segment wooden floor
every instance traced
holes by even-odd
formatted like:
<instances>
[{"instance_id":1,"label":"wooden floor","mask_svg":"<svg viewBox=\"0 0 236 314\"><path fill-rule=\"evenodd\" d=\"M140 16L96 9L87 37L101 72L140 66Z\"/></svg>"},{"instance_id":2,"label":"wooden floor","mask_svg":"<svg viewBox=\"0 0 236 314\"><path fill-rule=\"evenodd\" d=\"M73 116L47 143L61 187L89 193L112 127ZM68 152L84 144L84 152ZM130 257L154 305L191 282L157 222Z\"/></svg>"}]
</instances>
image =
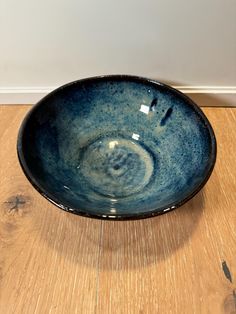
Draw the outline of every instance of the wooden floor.
<instances>
[{"instance_id":1,"label":"wooden floor","mask_svg":"<svg viewBox=\"0 0 236 314\"><path fill-rule=\"evenodd\" d=\"M79 217L62 211L48 202L35 191L24 176L17 161L16 150L16 139L19 125L30 106L0 106L0 313L31 313L80 313L142 314L171 313L181 314L206 313L212 314L225 313L231 314L236 313L236 109L214 108L205 108L204 111L213 125L218 143L218 157L215 169L205 188L192 200L181 208L162 216L145 220L125 222L114 222L95 220Z\"/></svg>"}]
</instances>

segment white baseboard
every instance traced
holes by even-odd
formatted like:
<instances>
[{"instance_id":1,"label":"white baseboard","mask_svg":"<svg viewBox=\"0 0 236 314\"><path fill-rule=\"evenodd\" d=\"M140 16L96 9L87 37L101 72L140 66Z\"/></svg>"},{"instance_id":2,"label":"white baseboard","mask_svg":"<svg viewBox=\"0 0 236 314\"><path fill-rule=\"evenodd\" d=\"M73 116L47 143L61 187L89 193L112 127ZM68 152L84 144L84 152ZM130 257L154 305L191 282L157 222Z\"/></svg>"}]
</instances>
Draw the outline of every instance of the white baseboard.
<instances>
[{"instance_id":1,"label":"white baseboard","mask_svg":"<svg viewBox=\"0 0 236 314\"><path fill-rule=\"evenodd\" d=\"M172 86L175 88L179 90L184 93L197 103L200 106L209 106L232 107L236 107L236 86Z\"/></svg>"},{"instance_id":2,"label":"white baseboard","mask_svg":"<svg viewBox=\"0 0 236 314\"><path fill-rule=\"evenodd\" d=\"M15 87L13 88L0 88L0 104L34 104L37 102L46 95L56 88L57 87L36 87L32 88L24 87Z\"/></svg>"},{"instance_id":3,"label":"white baseboard","mask_svg":"<svg viewBox=\"0 0 236 314\"><path fill-rule=\"evenodd\" d=\"M236 86L176 86L172 86L181 91L187 95L195 101L198 105L203 106L236 106ZM23 87L15 87L13 88L0 88L0 104L34 104L47 94L57 87L37 87L33 88Z\"/></svg>"}]
</instances>

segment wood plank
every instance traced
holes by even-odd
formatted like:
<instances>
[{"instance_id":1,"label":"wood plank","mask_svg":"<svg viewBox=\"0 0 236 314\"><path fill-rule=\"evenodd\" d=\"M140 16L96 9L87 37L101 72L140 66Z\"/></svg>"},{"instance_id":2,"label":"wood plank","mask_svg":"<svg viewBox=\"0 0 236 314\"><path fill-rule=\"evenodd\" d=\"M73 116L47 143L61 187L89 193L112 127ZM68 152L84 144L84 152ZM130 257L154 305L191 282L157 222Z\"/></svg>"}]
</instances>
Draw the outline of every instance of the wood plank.
<instances>
[{"instance_id":1,"label":"wood plank","mask_svg":"<svg viewBox=\"0 0 236 314\"><path fill-rule=\"evenodd\" d=\"M70 215L58 209L54 205L50 204L34 190L24 176L17 161L16 150L16 139L19 125L29 106L21 107L0 107L0 158L1 162L0 173L1 182L0 193L0 313L94 313L96 302L97 278L97 267L99 248L97 244L99 240L101 222Z\"/></svg>"},{"instance_id":2,"label":"wood plank","mask_svg":"<svg viewBox=\"0 0 236 314\"><path fill-rule=\"evenodd\" d=\"M63 212L50 204L34 190L25 178L18 164L16 153L16 138L20 122L29 108L28 106L0 106L0 113L0 231L0 313L140 313L177 313L215 313L236 313L236 169L235 165L236 139L236 109L226 108L205 108L204 111L214 127L218 144L218 155L216 167L205 188L191 201L175 211L159 217L139 221L119 222L100 221L79 217Z\"/></svg>"},{"instance_id":3,"label":"wood plank","mask_svg":"<svg viewBox=\"0 0 236 314\"><path fill-rule=\"evenodd\" d=\"M236 169L235 165L236 141L236 109L213 109L205 108L205 112L214 127L218 142L218 159L214 173L205 187L194 199L178 210L156 218L138 221L116 223L112 222L103 222L102 227L103 234L101 247L98 295L98 313L111 313L115 310L115 314L132 313L215 313L236 313L236 219ZM222 264L225 261L231 273L232 283L227 279L222 269Z\"/></svg>"}]
</instances>

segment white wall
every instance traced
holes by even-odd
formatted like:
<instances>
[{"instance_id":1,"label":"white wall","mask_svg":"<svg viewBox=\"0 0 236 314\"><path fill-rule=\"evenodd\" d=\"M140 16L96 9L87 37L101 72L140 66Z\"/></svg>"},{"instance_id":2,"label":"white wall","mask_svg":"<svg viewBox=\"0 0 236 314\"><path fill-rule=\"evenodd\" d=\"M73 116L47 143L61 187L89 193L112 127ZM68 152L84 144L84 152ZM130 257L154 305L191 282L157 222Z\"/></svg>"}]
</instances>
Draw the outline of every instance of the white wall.
<instances>
[{"instance_id":1,"label":"white wall","mask_svg":"<svg viewBox=\"0 0 236 314\"><path fill-rule=\"evenodd\" d=\"M223 87L236 86L236 0L230 0L92 0L0 0L0 89L38 88L42 87L47 89L79 78L101 74L120 73L134 74L155 78L169 82L173 85L209 86L219 86Z\"/></svg>"}]
</instances>

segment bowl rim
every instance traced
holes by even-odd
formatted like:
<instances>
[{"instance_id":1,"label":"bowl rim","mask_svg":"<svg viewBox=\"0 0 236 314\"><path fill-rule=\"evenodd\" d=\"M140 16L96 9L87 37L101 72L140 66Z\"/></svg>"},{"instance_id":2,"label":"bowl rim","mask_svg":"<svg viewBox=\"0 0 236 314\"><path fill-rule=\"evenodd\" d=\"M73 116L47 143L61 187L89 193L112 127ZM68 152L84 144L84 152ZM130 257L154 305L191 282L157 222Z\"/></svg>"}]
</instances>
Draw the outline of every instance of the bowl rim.
<instances>
[{"instance_id":1,"label":"bowl rim","mask_svg":"<svg viewBox=\"0 0 236 314\"><path fill-rule=\"evenodd\" d=\"M163 214L171 211L183 205L191 199L204 187L211 175L216 162L217 152L217 144L215 134L211 125L207 117L197 104L190 98L180 91L168 85L157 80L139 76L124 74L113 74L109 75L102 75L85 78L73 81L56 88L41 99L29 110L23 119L18 132L17 143L17 153L18 159L24 174L33 187L46 199L61 209L74 214L86 217L107 220L119 221L126 220L132 220L148 218ZM173 93L178 95L187 102L190 107L199 115L207 128L209 132L211 145L211 154L208 160L208 169L205 174L204 178L196 188L184 198L179 201L171 203L167 206L154 209L146 212L126 214L121 214L117 215L97 213L85 209L73 208L64 205L53 195L49 192L39 183L30 170L25 159L22 147L23 137L26 125L37 108L44 104L45 101L53 95L60 91L64 90L66 88L79 83L85 83L91 81L105 81L110 79L114 79L120 81L129 81L150 84L154 86L160 86L166 90L172 91Z\"/></svg>"}]
</instances>

